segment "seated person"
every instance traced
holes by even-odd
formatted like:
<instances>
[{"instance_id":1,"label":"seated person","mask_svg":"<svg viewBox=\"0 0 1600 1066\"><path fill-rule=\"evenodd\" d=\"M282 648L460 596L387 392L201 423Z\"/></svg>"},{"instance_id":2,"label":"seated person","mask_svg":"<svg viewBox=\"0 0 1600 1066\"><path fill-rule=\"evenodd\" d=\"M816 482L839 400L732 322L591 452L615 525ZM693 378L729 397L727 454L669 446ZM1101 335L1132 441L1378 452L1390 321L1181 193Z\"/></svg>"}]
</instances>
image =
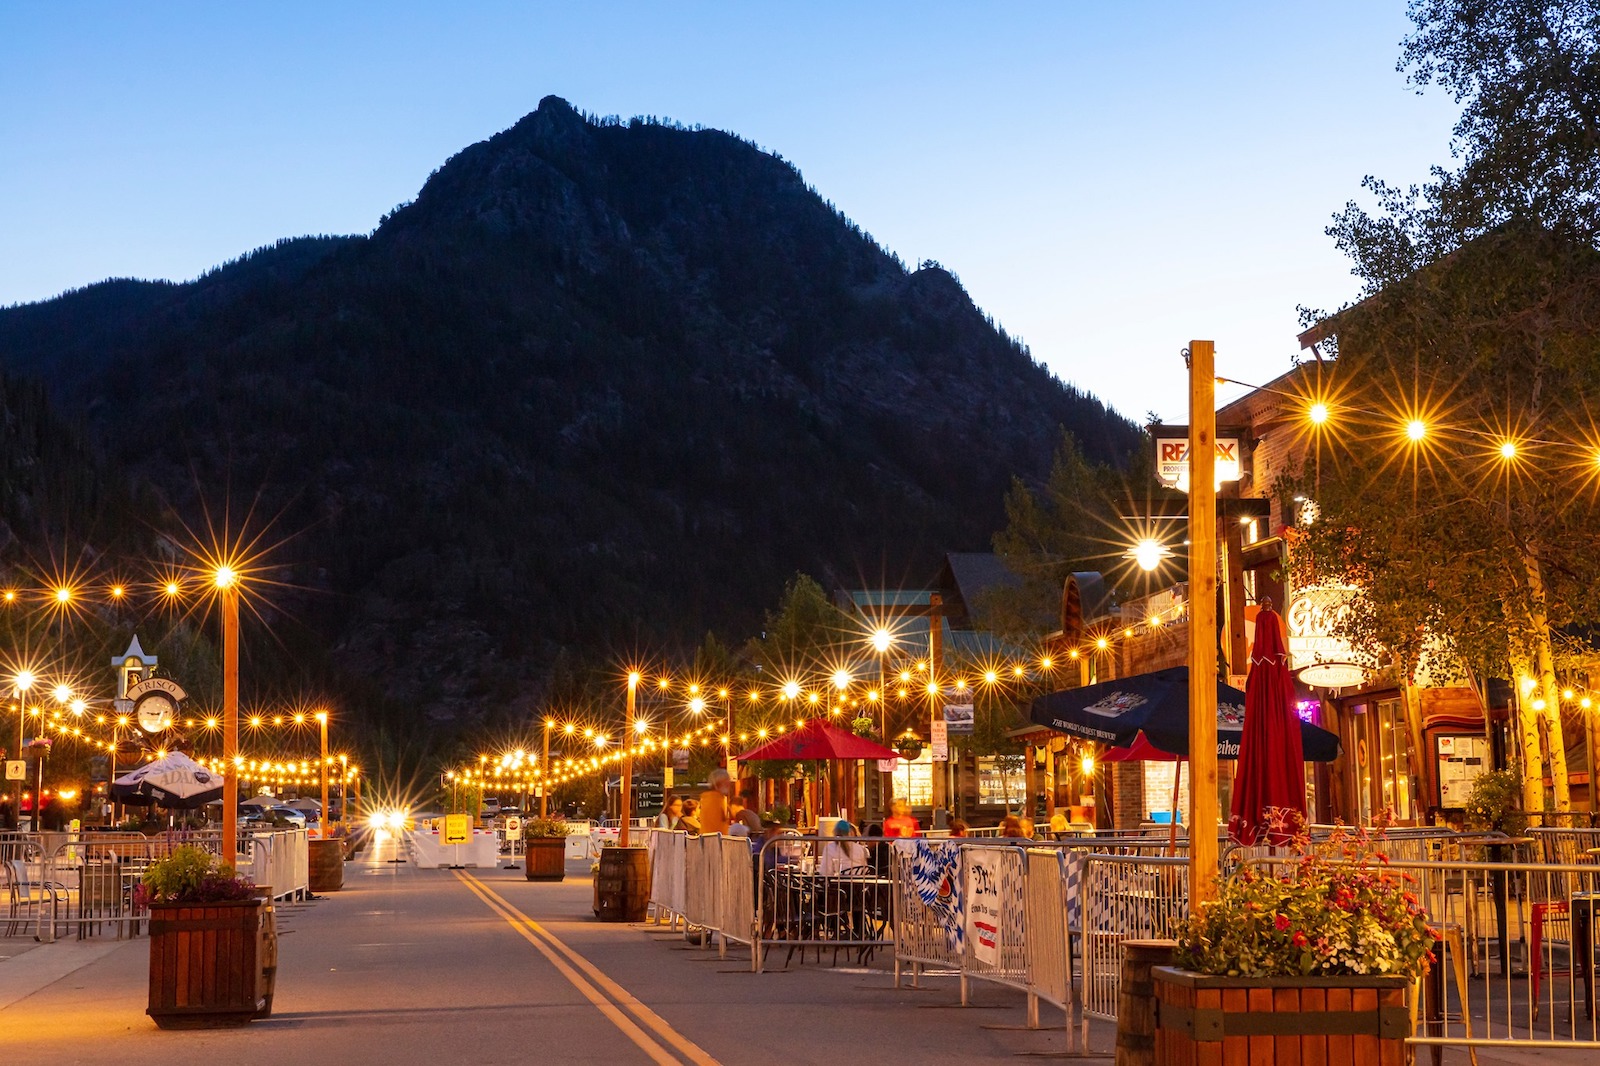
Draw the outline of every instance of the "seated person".
<instances>
[{"instance_id":1,"label":"seated person","mask_svg":"<svg viewBox=\"0 0 1600 1066\"><path fill-rule=\"evenodd\" d=\"M859 842L841 839L836 839L856 835L853 827L848 821L838 821L834 828L832 838L822 844L817 870L825 876L835 876L847 869L871 866L870 859L865 847Z\"/></svg>"}]
</instances>

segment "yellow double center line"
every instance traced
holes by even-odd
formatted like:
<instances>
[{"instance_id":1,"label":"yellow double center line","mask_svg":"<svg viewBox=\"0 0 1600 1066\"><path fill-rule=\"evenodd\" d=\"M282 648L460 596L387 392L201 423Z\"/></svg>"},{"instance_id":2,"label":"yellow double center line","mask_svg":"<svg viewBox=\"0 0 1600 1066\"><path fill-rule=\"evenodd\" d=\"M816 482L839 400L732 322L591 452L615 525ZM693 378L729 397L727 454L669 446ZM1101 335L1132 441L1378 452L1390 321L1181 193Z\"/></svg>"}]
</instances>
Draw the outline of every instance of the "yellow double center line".
<instances>
[{"instance_id":1,"label":"yellow double center line","mask_svg":"<svg viewBox=\"0 0 1600 1066\"><path fill-rule=\"evenodd\" d=\"M717 1060L675 1030L663 1019L621 986L539 924L509 903L473 875L463 870L455 870L455 875L520 935L531 944L596 1008L655 1062L664 1066L681 1066L685 1061L701 1066L720 1066ZM679 1052L675 1056L668 1046Z\"/></svg>"}]
</instances>

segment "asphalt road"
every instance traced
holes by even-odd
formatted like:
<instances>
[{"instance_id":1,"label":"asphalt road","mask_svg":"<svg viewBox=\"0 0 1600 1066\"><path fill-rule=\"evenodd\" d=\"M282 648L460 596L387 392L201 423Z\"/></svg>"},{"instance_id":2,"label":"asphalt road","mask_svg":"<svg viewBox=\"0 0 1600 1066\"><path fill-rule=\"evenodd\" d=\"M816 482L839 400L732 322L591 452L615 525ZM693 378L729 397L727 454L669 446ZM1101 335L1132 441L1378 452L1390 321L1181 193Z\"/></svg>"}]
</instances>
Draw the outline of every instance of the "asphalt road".
<instances>
[{"instance_id":1,"label":"asphalt road","mask_svg":"<svg viewBox=\"0 0 1600 1066\"><path fill-rule=\"evenodd\" d=\"M660 1063L734 1066L747 1063L915 1063L919 1066L1010 1059L1018 1052L1052 1052L1066 1047L1063 1031L1027 1032L1020 993L978 985L974 1008L960 1009L954 979L933 979L929 990L895 990L890 974L841 958L838 968L812 961L756 976L743 949L723 960L658 926L597 923L591 912L592 888L586 863L569 863L568 879L560 885L528 883L519 870L415 870L381 849L347 865L344 891L306 904L280 906L281 956L274 1015L238 1030L158 1031L145 1014L148 940L69 942L35 948L0 963L0 1064L99 1064L167 1066L183 1062L270 1066L336 1064Z\"/></svg>"}]
</instances>

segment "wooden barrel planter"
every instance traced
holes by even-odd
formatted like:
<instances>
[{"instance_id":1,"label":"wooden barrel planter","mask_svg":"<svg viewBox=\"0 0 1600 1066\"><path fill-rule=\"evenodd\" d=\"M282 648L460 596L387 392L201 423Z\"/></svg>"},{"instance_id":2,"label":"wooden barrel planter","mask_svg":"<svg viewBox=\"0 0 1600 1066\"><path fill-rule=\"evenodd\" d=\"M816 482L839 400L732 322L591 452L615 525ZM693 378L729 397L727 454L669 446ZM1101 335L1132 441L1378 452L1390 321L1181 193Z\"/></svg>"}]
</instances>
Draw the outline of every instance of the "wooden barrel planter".
<instances>
[{"instance_id":1,"label":"wooden barrel planter","mask_svg":"<svg viewBox=\"0 0 1600 1066\"><path fill-rule=\"evenodd\" d=\"M1233 978L1204 975L1170 967L1152 969L1157 1003L1156 1063L1193 1064L1236 1062L1312 1062L1332 1066L1399 1066L1406 1061L1404 1041L1412 1028L1405 995L1410 982L1404 977L1366 976L1261 978Z\"/></svg>"},{"instance_id":2,"label":"wooden barrel planter","mask_svg":"<svg viewBox=\"0 0 1600 1066\"><path fill-rule=\"evenodd\" d=\"M525 840L525 873L527 881L559 882L564 880L566 843L566 837L533 837Z\"/></svg>"},{"instance_id":3,"label":"wooden barrel planter","mask_svg":"<svg viewBox=\"0 0 1600 1066\"><path fill-rule=\"evenodd\" d=\"M647 911L650 889L649 853L645 847L616 847L602 847L596 879L596 899L597 915L601 921L626 922L643 922Z\"/></svg>"},{"instance_id":4,"label":"wooden barrel planter","mask_svg":"<svg viewBox=\"0 0 1600 1066\"><path fill-rule=\"evenodd\" d=\"M221 1028L245 1025L263 1012L267 981L264 944L267 934L266 900L258 898L210 903L152 903L149 908L150 954L148 1015L163 1029Z\"/></svg>"},{"instance_id":5,"label":"wooden barrel planter","mask_svg":"<svg viewBox=\"0 0 1600 1066\"><path fill-rule=\"evenodd\" d=\"M342 890L343 880L344 843L338 838L308 840L308 860L309 890L313 893L329 893Z\"/></svg>"}]
</instances>

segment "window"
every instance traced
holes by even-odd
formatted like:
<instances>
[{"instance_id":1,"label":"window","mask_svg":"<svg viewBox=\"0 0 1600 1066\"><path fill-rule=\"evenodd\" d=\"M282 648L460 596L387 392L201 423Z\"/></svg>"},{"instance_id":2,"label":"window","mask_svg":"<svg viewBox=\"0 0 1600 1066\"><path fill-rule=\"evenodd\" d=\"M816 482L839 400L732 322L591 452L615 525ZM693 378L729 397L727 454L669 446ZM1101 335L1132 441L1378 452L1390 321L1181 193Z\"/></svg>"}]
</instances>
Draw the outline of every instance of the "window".
<instances>
[{"instance_id":1,"label":"window","mask_svg":"<svg viewBox=\"0 0 1600 1066\"><path fill-rule=\"evenodd\" d=\"M1378 750L1382 808L1392 811L1396 820L1409 821L1413 818L1410 775L1410 755L1405 718L1398 697L1376 701L1377 746Z\"/></svg>"},{"instance_id":2,"label":"window","mask_svg":"<svg viewBox=\"0 0 1600 1066\"><path fill-rule=\"evenodd\" d=\"M933 767L931 748L925 747L915 760L899 760L893 775L894 795L896 799L904 800L914 807L931 807L933 803L932 777Z\"/></svg>"},{"instance_id":3,"label":"window","mask_svg":"<svg viewBox=\"0 0 1600 1066\"><path fill-rule=\"evenodd\" d=\"M1022 756L981 756L977 758L978 804L1018 808L1025 807L1026 782Z\"/></svg>"}]
</instances>

